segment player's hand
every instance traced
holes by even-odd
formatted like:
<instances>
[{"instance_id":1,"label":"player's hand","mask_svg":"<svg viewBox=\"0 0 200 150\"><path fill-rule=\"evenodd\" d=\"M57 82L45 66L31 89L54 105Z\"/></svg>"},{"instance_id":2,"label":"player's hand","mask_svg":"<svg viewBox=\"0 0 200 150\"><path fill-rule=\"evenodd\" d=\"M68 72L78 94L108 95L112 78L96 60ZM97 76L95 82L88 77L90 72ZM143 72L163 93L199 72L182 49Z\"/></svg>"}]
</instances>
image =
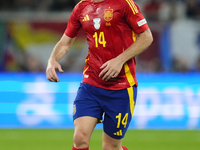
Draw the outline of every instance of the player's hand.
<instances>
[{"instance_id":1,"label":"player's hand","mask_svg":"<svg viewBox=\"0 0 200 150\"><path fill-rule=\"evenodd\" d=\"M120 62L117 58L113 58L115 59L112 59L104 63L100 68L100 69L104 69L100 72L99 77L102 77L102 79L107 81L112 78L116 78L119 74L122 68L123 64L121 63Z\"/></svg>"},{"instance_id":2,"label":"player's hand","mask_svg":"<svg viewBox=\"0 0 200 150\"><path fill-rule=\"evenodd\" d=\"M54 82L59 82L60 81L57 75L56 70L58 70L60 72L64 72L62 69L60 64L56 61L52 61L48 63L46 71L46 76L49 81Z\"/></svg>"}]
</instances>

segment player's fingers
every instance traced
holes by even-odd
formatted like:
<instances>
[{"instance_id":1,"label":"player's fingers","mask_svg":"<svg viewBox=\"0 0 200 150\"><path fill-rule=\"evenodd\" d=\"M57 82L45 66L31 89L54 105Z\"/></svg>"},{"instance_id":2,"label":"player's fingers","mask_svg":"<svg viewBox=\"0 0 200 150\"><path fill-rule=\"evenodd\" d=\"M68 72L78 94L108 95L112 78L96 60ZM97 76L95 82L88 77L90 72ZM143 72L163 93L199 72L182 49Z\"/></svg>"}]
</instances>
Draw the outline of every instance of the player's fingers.
<instances>
[{"instance_id":1,"label":"player's fingers","mask_svg":"<svg viewBox=\"0 0 200 150\"><path fill-rule=\"evenodd\" d=\"M119 72L115 70L111 70L113 71L109 71L104 75L103 79L107 81L111 79L112 78L116 78L118 76Z\"/></svg>"},{"instance_id":2,"label":"player's fingers","mask_svg":"<svg viewBox=\"0 0 200 150\"><path fill-rule=\"evenodd\" d=\"M55 82L54 78L50 77L47 78L47 79L52 82Z\"/></svg>"},{"instance_id":3,"label":"player's fingers","mask_svg":"<svg viewBox=\"0 0 200 150\"><path fill-rule=\"evenodd\" d=\"M117 77L119 73L118 72L114 72L112 76L110 77L112 78L116 78Z\"/></svg>"},{"instance_id":4,"label":"player's fingers","mask_svg":"<svg viewBox=\"0 0 200 150\"><path fill-rule=\"evenodd\" d=\"M107 69L105 68L100 72L99 77L103 77L101 76L107 72Z\"/></svg>"},{"instance_id":5,"label":"player's fingers","mask_svg":"<svg viewBox=\"0 0 200 150\"><path fill-rule=\"evenodd\" d=\"M57 82L52 78L50 78L49 81L52 82Z\"/></svg>"},{"instance_id":6,"label":"player's fingers","mask_svg":"<svg viewBox=\"0 0 200 150\"><path fill-rule=\"evenodd\" d=\"M63 73L64 72L60 64L58 67L58 71Z\"/></svg>"},{"instance_id":7,"label":"player's fingers","mask_svg":"<svg viewBox=\"0 0 200 150\"><path fill-rule=\"evenodd\" d=\"M100 68L101 69L105 68L107 66L107 62L103 64Z\"/></svg>"},{"instance_id":8,"label":"player's fingers","mask_svg":"<svg viewBox=\"0 0 200 150\"><path fill-rule=\"evenodd\" d=\"M114 74L110 77L112 78L116 78L116 73L112 73Z\"/></svg>"},{"instance_id":9,"label":"player's fingers","mask_svg":"<svg viewBox=\"0 0 200 150\"><path fill-rule=\"evenodd\" d=\"M51 77L52 79L51 71L49 70L46 71L46 76L49 81L53 81L52 80Z\"/></svg>"},{"instance_id":10,"label":"player's fingers","mask_svg":"<svg viewBox=\"0 0 200 150\"><path fill-rule=\"evenodd\" d=\"M105 75L108 71L109 70L107 66L106 68L105 68L100 72L99 77L105 76Z\"/></svg>"},{"instance_id":11,"label":"player's fingers","mask_svg":"<svg viewBox=\"0 0 200 150\"><path fill-rule=\"evenodd\" d=\"M49 79L48 80L52 82L56 82L56 80L51 70L49 70Z\"/></svg>"},{"instance_id":12,"label":"player's fingers","mask_svg":"<svg viewBox=\"0 0 200 150\"><path fill-rule=\"evenodd\" d=\"M103 77L102 79L106 81L107 81L111 78L113 74L112 71L107 71L107 72Z\"/></svg>"},{"instance_id":13,"label":"player's fingers","mask_svg":"<svg viewBox=\"0 0 200 150\"><path fill-rule=\"evenodd\" d=\"M51 72L52 74L52 79L56 82L60 81L59 80L59 79L56 73L55 69L54 68Z\"/></svg>"},{"instance_id":14,"label":"player's fingers","mask_svg":"<svg viewBox=\"0 0 200 150\"><path fill-rule=\"evenodd\" d=\"M47 79L52 82L57 82L57 81L54 74L52 70L56 70L54 69L49 69L46 71Z\"/></svg>"}]
</instances>

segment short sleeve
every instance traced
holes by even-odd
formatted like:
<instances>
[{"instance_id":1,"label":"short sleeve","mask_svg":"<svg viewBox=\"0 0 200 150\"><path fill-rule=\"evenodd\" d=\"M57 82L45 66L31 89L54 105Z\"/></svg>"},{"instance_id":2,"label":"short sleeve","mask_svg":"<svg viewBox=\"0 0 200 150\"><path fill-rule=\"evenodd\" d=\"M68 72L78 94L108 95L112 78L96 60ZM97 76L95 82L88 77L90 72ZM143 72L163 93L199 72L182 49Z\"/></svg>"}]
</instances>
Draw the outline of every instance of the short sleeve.
<instances>
[{"instance_id":1,"label":"short sleeve","mask_svg":"<svg viewBox=\"0 0 200 150\"><path fill-rule=\"evenodd\" d=\"M148 29L149 28L146 20L142 14L139 8L136 3L132 0L126 0L124 10L123 9L124 13L124 16L127 23L133 30L134 32L138 34Z\"/></svg>"},{"instance_id":2,"label":"short sleeve","mask_svg":"<svg viewBox=\"0 0 200 150\"><path fill-rule=\"evenodd\" d=\"M71 15L70 16L69 20L68 21L67 27L65 31L65 35L66 35L72 38L76 37L79 32L80 28L82 27L79 21L79 13L78 9L79 11L78 6L80 4L77 4L74 8Z\"/></svg>"}]
</instances>

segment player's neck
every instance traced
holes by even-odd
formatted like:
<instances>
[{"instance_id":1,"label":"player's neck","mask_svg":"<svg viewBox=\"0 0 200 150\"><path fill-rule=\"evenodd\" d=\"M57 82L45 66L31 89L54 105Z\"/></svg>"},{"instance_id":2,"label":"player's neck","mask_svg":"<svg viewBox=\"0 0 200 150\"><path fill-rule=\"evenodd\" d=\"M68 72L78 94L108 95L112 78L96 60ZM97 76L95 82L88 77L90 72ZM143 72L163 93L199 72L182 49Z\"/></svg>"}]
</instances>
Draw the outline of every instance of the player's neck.
<instances>
[{"instance_id":1,"label":"player's neck","mask_svg":"<svg viewBox=\"0 0 200 150\"><path fill-rule=\"evenodd\" d=\"M92 0L95 2L100 2L105 0Z\"/></svg>"}]
</instances>

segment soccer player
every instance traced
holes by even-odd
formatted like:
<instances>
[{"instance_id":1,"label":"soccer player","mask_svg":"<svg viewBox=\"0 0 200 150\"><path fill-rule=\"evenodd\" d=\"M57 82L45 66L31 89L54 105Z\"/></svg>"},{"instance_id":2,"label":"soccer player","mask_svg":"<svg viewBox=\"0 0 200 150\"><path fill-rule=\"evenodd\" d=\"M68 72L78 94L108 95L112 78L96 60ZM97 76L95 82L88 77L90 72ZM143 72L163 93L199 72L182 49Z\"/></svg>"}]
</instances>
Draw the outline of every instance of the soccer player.
<instances>
[{"instance_id":1,"label":"soccer player","mask_svg":"<svg viewBox=\"0 0 200 150\"><path fill-rule=\"evenodd\" d=\"M85 65L83 73L83 79L78 90L74 103L73 116L75 128L74 133L74 142L72 150L89 150L90 137L97 123L103 122L103 134L102 143L103 150L128 150L126 147L122 146L122 140L129 126L133 113L136 100L138 83L136 78L135 63L136 65L135 57L149 47L153 40L151 32L146 21L139 8L133 0L81 0L75 7L69 19L66 30L59 42L55 46L49 59L46 74L49 81L56 82L60 81L56 73L56 69L63 73L62 68L58 62L69 50L77 35L81 27L84 29L89 46L89 50L88 55L85 60Z\"/></svg>"}]
</instances>

